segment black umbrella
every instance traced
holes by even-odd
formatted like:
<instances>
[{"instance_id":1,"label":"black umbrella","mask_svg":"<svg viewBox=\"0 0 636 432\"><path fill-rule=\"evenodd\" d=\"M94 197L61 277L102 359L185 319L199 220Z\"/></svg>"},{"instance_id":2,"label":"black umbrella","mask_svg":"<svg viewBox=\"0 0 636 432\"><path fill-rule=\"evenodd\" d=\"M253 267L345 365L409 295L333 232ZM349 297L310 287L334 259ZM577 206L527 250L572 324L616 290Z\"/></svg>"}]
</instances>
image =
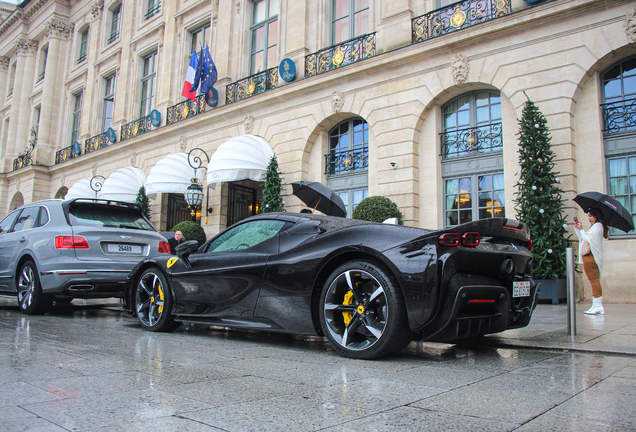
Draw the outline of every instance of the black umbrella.
<instances>
[{"instance_id":1,"label":"black umbrella","mask_svg":"<svg viewBox=\"0 0 636 432\"><path fill-rule=\"evenodd\" d=\"M602 211L608 225L619 229L625 232L633 230L634 228L632 217L629 211L617 200L608 195L592 191L579 194L573 200L580 205L582 209L586 212L591 208L596 208Z\"/></svg>"},{"instance_id":2,"label":"black umbrella","mask_svg":"<svg viewBox=\"0 0 636 432\"><path fill-rule=\"evenodd\" d=\"M291 183L293 188L293 194L303 201L309 207L315 210L318 210L327 215L343 217L346 217L346 208L341 198L328 187L319 182L302 181Z\"/></svg>"}]
</instances>

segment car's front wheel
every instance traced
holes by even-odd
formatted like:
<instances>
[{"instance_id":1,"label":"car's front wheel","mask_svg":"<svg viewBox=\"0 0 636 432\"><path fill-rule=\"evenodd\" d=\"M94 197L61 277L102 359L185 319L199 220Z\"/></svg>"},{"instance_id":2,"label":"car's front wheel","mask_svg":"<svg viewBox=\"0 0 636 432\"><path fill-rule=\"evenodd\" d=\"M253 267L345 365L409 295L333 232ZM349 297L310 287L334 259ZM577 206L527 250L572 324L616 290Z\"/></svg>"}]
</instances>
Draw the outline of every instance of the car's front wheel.
<instances>
[{"instance_id":1,"label":"car's front wheel","mask_svg":"<svg viewBox=\"0 0 636 432\"><path fill-rule=\"evenodd\" d=\"M33 261L27 261L22 266L19 272L17 280L17 297L20 309L25 315L38 315L46 313L50 308L52 303L53 297L42 292L41 286L36 266Z\"/></svg>"},{"instance_id":2,"label":"car's front wheel","mask_svg":"<svg viewBox=\"0 0 636 432\"><path fill-rule=\"evenodd\" d=\"M135 308L138 319L142 327L146 330L156 332L164 332L171 331L177 328L181 324L174 321L174 317L171 313L172 303L172 296L164 274L157 268L149 268L143 272L135 287Z\"/></svg>"},{"instance_id":3,"label":"car's front wheel","mask_svg":"<svg viewBox=\"0 0 636 432\"><path fill-rule=\"evenodd\" d=\"M320 321L324 333L333 347L340 353L348 357L363 359L375 359L389 355L404 347L406 341L412 334L409 328L405 303L397 283L388 270L374 263L366 261L351 261L337 268L328 279L322 291L320 299Z\"/></svg>"}]
</instances>

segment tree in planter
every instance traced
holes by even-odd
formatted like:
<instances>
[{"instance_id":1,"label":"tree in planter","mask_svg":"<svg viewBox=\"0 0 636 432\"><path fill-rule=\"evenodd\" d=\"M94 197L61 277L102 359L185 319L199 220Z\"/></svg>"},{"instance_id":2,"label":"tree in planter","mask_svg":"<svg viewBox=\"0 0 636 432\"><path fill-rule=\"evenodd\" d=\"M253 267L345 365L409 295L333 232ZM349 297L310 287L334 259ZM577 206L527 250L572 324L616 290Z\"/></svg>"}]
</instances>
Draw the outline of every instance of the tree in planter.
<instances>
[{"instance_id":1,"label":"tree in planter","mask_svg":"<svg viewBox=\"0 0 636 432\"><path fill-rule=\"evenodd\" d=\"M143 184L139 189L135 201L136 204L140 206L142 210L142 214L149 220L151 215L150 216L149 200L146 194L145 187Z\"/></svg>"},{"instance_id":2,"label":"tree in planter","mask_svg":"<svg viewBox=\"0 0 636 432\"><path fill-rule=\"evenodd\" d=\"M279 168L276 156L273 155L268 164L265 176L265 182L259 210L259 213L277 212L281 212L285 211L282 196L282 185Z\"/></svg>"},{"instance_id":3,"label":"tree in planter","mask_svg":"<svg viewBox=\"0 0 636 432\"><path fill-rule=\"evenodd\" d=\"M532 236L533 274L536 279L549 279L566 275L566 249L569 245L569 235L568 235L562 195L563 191L558 185L558 173L554 171L556 154L551 150L551 139L546 118L529 98L523 109L522 117L519 121L519 151L520 177L517 183L516 202L517 218L528 225Z\"/></svg>"},{"instance_id":4,"label":"tree in planter","mask_svg":"<svg viewBox=\"0 0 636 432\"><path fill-rule=\"evenodd\" d=\"M396 204L388 198L380 196L373 196L365 199L360 202L353 211L352 218L353 219L363 220L375 222L382 222L390 218L398 218L398 225L403 225L403 215Z\"/></svg>"}]
</instances>

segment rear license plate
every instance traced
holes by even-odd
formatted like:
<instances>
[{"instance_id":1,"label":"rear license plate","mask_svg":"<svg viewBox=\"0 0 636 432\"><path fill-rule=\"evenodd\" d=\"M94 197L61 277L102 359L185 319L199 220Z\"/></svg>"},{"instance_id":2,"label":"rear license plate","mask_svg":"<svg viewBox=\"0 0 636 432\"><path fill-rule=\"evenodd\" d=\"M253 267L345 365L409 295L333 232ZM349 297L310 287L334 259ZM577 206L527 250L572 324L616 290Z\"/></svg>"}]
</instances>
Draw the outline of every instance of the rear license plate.
<instances>
[{"instance_id":1,"label":"rear license plate","mask_svg":"<svg viewBox=\"0 0 636 432\"><path fill-rule=\"evenodd\" d=\"M107 249L109 253L128 254L141 254L142 250L141 246L137 245L119 244L108 244Z\"/></svg>"},{"instance_id":2,"label":"rear license plate","mask_svg":"<svg viewBox=\"0 0 636 432\"><path fill-rule=\"evenodd\" d=\"M513 282L513 297L528 297L530 294L530 282L528 281L524 281L522 282Z\"/></svg>"}]
</instances>

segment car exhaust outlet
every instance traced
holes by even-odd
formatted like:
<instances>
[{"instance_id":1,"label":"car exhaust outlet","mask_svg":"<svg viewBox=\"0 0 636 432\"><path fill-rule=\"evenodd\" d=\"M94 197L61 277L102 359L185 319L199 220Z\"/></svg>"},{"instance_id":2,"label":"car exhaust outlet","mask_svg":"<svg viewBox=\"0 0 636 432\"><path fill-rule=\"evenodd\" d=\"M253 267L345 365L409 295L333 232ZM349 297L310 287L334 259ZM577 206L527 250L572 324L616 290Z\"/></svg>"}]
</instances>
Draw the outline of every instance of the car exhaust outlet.
<instances>
[{"instance_id":1,"label":"car exhaust outlet","mask_svg":"<svg viewBox=\"0 0 636 432\"><path fill-rule=\"evenodd\" d=\"M95 286L87 284L82 284L84 285L71 285L69 288L70 291L86 291L93 290Z\"/></svg>"}]
</instances>

